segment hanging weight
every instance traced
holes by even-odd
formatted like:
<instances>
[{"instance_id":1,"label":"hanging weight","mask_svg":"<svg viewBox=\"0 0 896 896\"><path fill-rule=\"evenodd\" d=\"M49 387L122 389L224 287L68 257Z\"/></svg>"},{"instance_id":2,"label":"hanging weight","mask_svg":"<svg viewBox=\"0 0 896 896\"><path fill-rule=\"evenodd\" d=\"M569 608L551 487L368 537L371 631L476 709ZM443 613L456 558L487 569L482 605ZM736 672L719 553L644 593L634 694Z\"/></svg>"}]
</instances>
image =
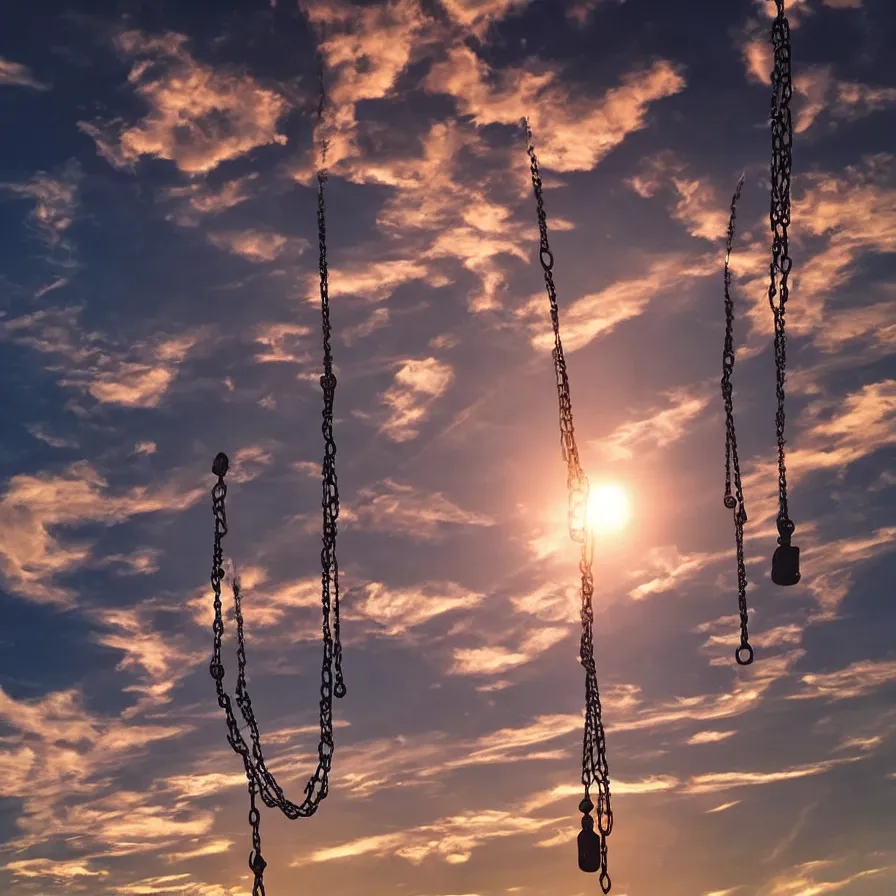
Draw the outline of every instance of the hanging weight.
<instances>
[{"instance_id":1,"label":"hanging weight","mask_svg":"<svg viewBox=\"0 0 896 896\"><path fill-rule=\"evenodd\" d=\"M774 583L780 586L791 586L797 584L801 577L799 566L799 547L791 544L791 537L795 528L793 522L786 518L778 520L777 525L779 534L778 545L773 555L771 576Z\"/></svg>"},{"instance_id":2,"label":"hanging weight","mask_svg":"<svg viewBox=\"0 0 896 896\"><path fill-rule=\"evenodd\" d=\"M582 817L582 829L578 836L578 862L580 870L587 873L595 873L601 870L602 861L601 850L601 841L599 836L594 830L594 820L589 814Z\"/></svg>"}]
</instances>

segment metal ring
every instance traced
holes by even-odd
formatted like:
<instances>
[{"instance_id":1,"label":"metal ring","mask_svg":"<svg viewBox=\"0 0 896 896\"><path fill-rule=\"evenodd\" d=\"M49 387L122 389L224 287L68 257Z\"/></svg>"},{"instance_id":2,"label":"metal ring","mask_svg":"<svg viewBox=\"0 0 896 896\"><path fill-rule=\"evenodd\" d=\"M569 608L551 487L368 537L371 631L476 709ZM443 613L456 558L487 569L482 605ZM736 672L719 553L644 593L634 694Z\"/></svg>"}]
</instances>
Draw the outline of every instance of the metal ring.
<instances>
[{"instance_id":1,"label":"metal ring","mask_svg":"<svg viewBox=\"0 0 896 896\"><path fill-rule=\"evenodd\" d=\"M550 249L543 246L540 250L540 261L541 265L546 272L548 272L552 270L554 263L554 258ZM546 256L548 260L546 261Z\"/></svg>"},{"instance_id":2,"label":"metal ring","mask_svg":"<svg viewBox=\"0 0 896 896\"><path fill-rule=\"evenodd\" d=\"M754 657L754 653L753 649L749 643L743 643L737 649L735 655L736 661L739 665L744 666L750 665L753 661Z\"/></svg>"},{"instance_id":3,"label":"metal ring","mask_svg":"<svg viewBox=\"0 0 896 896\"><path fill-rule=\"evenodd\" d=\"M336 683L334 689L334 693L335 697L339 698L343 698L346 694L346 687L344 682L340 681Z\"/></svg>"}]
</instances>

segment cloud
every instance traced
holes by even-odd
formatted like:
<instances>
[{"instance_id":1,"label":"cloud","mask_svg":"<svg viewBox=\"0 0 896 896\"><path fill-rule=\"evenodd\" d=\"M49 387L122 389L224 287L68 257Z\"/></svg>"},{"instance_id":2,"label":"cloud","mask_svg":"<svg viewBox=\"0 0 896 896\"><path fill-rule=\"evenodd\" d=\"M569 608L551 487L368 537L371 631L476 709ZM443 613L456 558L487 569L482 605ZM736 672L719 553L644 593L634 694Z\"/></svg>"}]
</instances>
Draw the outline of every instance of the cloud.
<instances>
[{"instance_id":1,"label":"cloud","mask_svg":"<svg viewBox=\"0 0 896 896\"><path fill-rule=\"evenodd\" d=\"M692 745L699 745L719 742L728 738L738 733L734 731L717 731L705 730L697 732L688 738L687 744Z\"/></svg>"},{"instance_id":2,"label":"cloud","mask_svg":"<svg viewBox=\"0 0 896 896\"><path fill-rule=\"evenodd\" d=\"M371 486L360 489L354 509L359 525L397 534L406 535L416 540L432 540L440 536L445 525L466 526L492 526L496 524L492 518L472 511L466 511L448 499L440 492L428 492L394 480L386 479Z\"/></svg>"},{"instance_id":3,"label":"cloud","mask_svg":"<svg viewBox=\"0 0 896 896\"><path fill-rule=\"evenodd\" d=\"M670 293L680 293L685 286L691 286L695 278L714 276L717 272L717 259L710 260L680 255L663 255L645 258L642 263L632 263L633 268L646 268L646 273L631 279L617 280L597 292L588 294L571 302L565 310L563 321L563 348L568 352L580 350L596 339L613 331L620 323L643 314L652 301ZM545 330L546 298L540 293L517 309L516 316L528 324L532 332L531 341L533 346L546 353L553 348L553 335Z\"/></svg>"},{"instance_id":4,"label":"cloud","mask_svg":"<svg viewBox=\"0 0 896 896\"><path fill-rule=\"evenodd\" d=\"M833 880L823 880L820 876L836 862L829 860L818 860L804 863L777 875L761 890L762 896L821 896L852 886L857 882L886 872L889 868L867 868L850 875Z\"/></svg>"},{"instance_id":5,"label":"cloud","mask_svg":"<svg viewBox=\"0 0 896 896\"><path fill-rule=\"evenodd\" d=\"M820 761L767 772L754 771L742 772L719 772L692 776L685 788L685 792L693 794L713 793L734 788L748 786L757 786L824 774L842 764L861 760L861 755L842 759Z\"/></svg>"},{"instance_id":6,"label":"cloud","mask_svg":"<svg viewBox=\"0 0 896 896\"><path fill-rule=\"evenodd\" d=\"M470 47L461 45L449 48L445 60L434 64L424 82L428 92L448 94L455 99L460 115L470 116L479 127L491 124L517 125L522 115L528 115L537 143L540 158L544 168L555 171L588 171L630 134L645 127L650 104L684 90L685 80L678 67L666 60L657 60L648 67L631 71L622 76L619 86L610 88L599 101L583 95L581 89L559 83L555 72L545 69L538 71L510 68L492 72Z\"/></svg>"},{"instance_id":7,"label":"cloud","mask_svg":"<svg viewBox=\"0 0 896 896\"><path fill-rule=\"evenodd\" d=\"M263 347L256 352L255 359L257 363L287 363L306 364L313 360L309 350L300 347L312 333L311 327L290 323L264 323L256 326L255 343Z\"/></svg>"},{"instance_id":8,"label":"cloud","mask_svg":"<svg viewBox=\"0 0 896 896\"><path fill-rule=\"evenodd\" d=\"M346 346L350 346L360 339L364 339L376 331L389 325L391 319L389 309L384 307L373 309L365 320L355 326L344 328L341 332L341 338Z\"/></svg>"},{"instance_id":9,"label":"cloud","mask_svg":"<svg viewBox=\"0 0 896 896\"><path fill-rule=\"evenodd\" d=\"M253 172L245 176L229 180L216 187L203 183L193 182L186 185L167 188L161 192L161 198L174 204L175 210L165 216L170 220L174 220L179 226L198 227L201 217L217 215L237 206L253 197L249 186L259 178L258 172Z\"/></svg>"},{"instance_id":10,"label":"cloud","mask_svg":"<svg viewBox=\"0 0 896 896\"><path fill-rule=\"evenodd\" d=\"M856 699L867 695L896 680L896 661L861 660L853 663L846 667L829 673L808 673L801 676L800 680L803 686L802 692L789 695L789 699L808 699L825 698L833 700Z\"/></svg>"},{"instance_id":11,"label":"cloud","mask_svg":"<svg viewBox=\"0 0 896 896\"><path fill-rule=\"evenodd\" d=\"M653 546L646 553L646 568L633 570L632 578L639 579L649 578L629 591L629 596L635 600L641 600L652 594L664 593L674 589L680 589L684 582L691 580L708 567L729 557L728 551L712 553L702 552L680 553L675 545Z\"/></svg>"},{"instance_id":12,"label":"cloud","mask_svg":"<svg viewBox=\"0 0 896 896\"><path fill-rule=\"evenodd\" d=\"M363 588L363 599L356 594L352 602L352 616L358 614L375 623L377 629L390 636L402 635L410 629L424 624L438 617L456 610L470 610L483 600L484 595L470 591L452 582L428 582L417 588L394 588L378 582L369 582Z\"/></svg>"},{"instance_id":13,"label":"cloud","mask_svg":"<svg viewBox=\"0 0 896 896\"><path fill-rule=\"evenodd\" d=\"M29 432L35 438L54 448L77 448L77 442L73 440L58 436L53 435L45 431L44 427L34 424L30 424L27 428Z\"/></svg>"},{"instance_id":14,"label":"cloud","mask_svg":"<svg viewBox=\"0 0 896 896\"><path fill-rule=\"evenodd\" d=\"M661 191L671 193L676 199L670 210L673 218L683 224L692 236L715 242L725 238L728 222L728 212L715 187L704 180L687 174L687 166L670 151L663 151L643 161L639 171L626 182L641 198L651 198Z\"/></svg>"},{"instance_id":15,"label":"cloud","mask_svg":"<svg viewBox=\"0 0 896 896\"><path fill-rule=\"evenodd\" d=\"M408 259L397 259L385 260L378 259L370 261L351 260L330 267L329 275L331 284L338 284L340 297L358 297L370 302L379 302L389 298L398 286L418 280L426 282L434 286L445 285L445 279L431 273L427 266ZM319 283L316 275L308 279L305 297L311 304L320 302Z\"/></svg>"},{"instance_id":16,"label":"cloud","mask_svg":"<svg viewBox=\"0 0 896 896\"><path fill-rule=\"evenodd\" d=\"M406 442L419 436L419 428L435 402L448 390L454 379L452 366L433 357L418 360L410 359L402 362L394 377L393 385L380 396L381 401L389 409L386 418L378 430L394 442Z\"/></svg>"},{"instance_id":17,"label":"cloud","mask_svg":"<svg viewBox=\"0 0 896 896\"><path fill-rule=\"evenodd\" d=\"M308 249L308 242L303 239L290 239L276 232L251 229L215 232L208 234L208 241L217 248L230 252L254 263L272 262L278 258L288 246L299 255Z\"/></svg>"},{"instance_id":18,"label":"cloud","mask_svg":"<svg viewBox=\"0 0 896 896\"><path fill-rule=\"evenodd\" d=\"M32 74L29 68L22 64L0 57L0 86L16 86L25 87L41 91L50 90L49 86L37 80Z\"/></svg>"},{"instance_id":19,"label":"cloud","mask_svg":"<svg viewBox=\"0 0 896 896\"><path fill-rule=\"evenodd\" d=\"M102 333L88 330L79 325L83 307L49 308L0 322L0 336L60 360L47 363L47 369L59 374L59 384L88 394L99 403L135 408L155 408L161 404L177 376L178 367L200 339L200 331L181 332L176 335L159 334L150 340L134 342L127 350L118 346Z\"/></svg>"},{"instance_id":20,"label":"cloud","mask_svg":"<svg viewBox=\"0 0 896 896\"><path fill-rule=\"evenodd\" d=\"M709 396L696 396L680 390L665 393L666 407L651 409L645 417L627 422L619 426L607 437L589 442L588 446L599 451L609 460L630 460L637 453L640 457L647 448L661 449L681 439L686 433L689 427L704 411L709 403Z\"/></svg>"},{"instance_id":21,"label":"cloud","mask_svg":"<svg viewBox=\"0 0 896 896\"><path fill-rule=\"evenodd\" d=\"M393 190L378 213L377 222L398 245L406 245L413 257L429 263L425 280L431 286L444 286L452 281L441 271L445 259L454 259L477 278L479 288L468 293L467 302L472 311L486 311L498 306L498 294L506 287L506 258L529 259L521 246L522 236L512 217L512 210L519 197L518 172L508 166L507 147L494 149L484 146L473 128L451 121L433 123L420 138L420 152L409 152L405 146L388 146L388 155L381 151L345 165L345 175L354 182L384 184ZM481 165L464 164L463 153L474 153Z\"/></svg>"},{"instance_id":22,"label":"cloud","mask_svg":"<svg viewBox=\"0 0 896 896\"><path fill-rule=\"evenodd\" d=\"M55 860L43 858L9 861L3 868L15 877L23 880L34 879L42 879L50 881L70 883L87 878L103 878L109 876L109 872L105 870L93 870L90 866L90 860Z\"/></svg>"},{"instance_id":23,"label":"cloud","mask_svg":"<svg viewBox=\"0 0 896 896\"><path fill-rule=\"evenodd\" d=\"M583 723L580 714L551 714L537 716L533 721L484 732L477 737L455 738L439 730L425 732L418 735L381 739L344 746L343 751L343 777L348 787L359 796L368 797L383 789L424 786L456 770L507 763L566 761L578 739L570 736L580 731ZM531 808L527 802L521 810L528 813ZM558 745L554 742L563 737L567 743Z\"/></svg>"},{"instance_id":24,"label":"cloud","mask_svg":"<svg viewBox=\"0 0 896 896\"><path fill-rule=\"evenodd\" d=\"M72 528L81 524L96 523L115 525L141 514L185 509L205 497L205 489L189 489L174 480L159 483L151 488L137 486L125 491L114 491L94 467L83 461L69 465L62 474L21 474L11 477L0 500L0 524L6 536L0 546L0 571L9 590L36 602L69 605L75 602L75 592L56 583L56 577L93 563L92 542L86 538L67 537L64 541L58 532L60 527Z\"/></svg>"},{"instance_id":25,"label":"cloud","mask_svg":"<svg viewBox=\"0 0 896 896\"><path fill-rule=\"evenodd\" d=\"M799 296L799 312L788 315L788 334L809 338L827 352L833 352L860 338L872 343L873 353L883 357L888 350L889 320L883 320L883 329L875 332L874 325L892 301L890 285L886 283L870 290L866 282L860 287L869 300L846 311L836 297L845 290L855 290L862 259L896 251L896 217L892 213L896 198L894 155L882 153L871 155L837 173L813 171L798 178L793 203L791 235L797 260L791 276L792 293ZM766 217L757 228L764 236L737 252L731 269L747 301L746 315L755 338L766 344L770 312L768 306L768 225Z\"/></svg>"},{"instance_id":26,"label":"cloud","mask_svg":"<svg viewBox=\"0 0 896 896\"><path fill-rule=\"evenodd\" d=\"M559 819L532 819L509 811L485 810L467 812L457 815L440 818L438 822L391 833L358 838L333 847L313 851L307 859L295 859L291 866L345 859L370 854L381 857L391 855L417 865L429 858L437 858L449 864L467 863L475 849L494 840L536 833L548 825L557 823Z\"/></svg>"},{"instance_id":27,"label":"cloud","mask_svg":"<svg viewBox=\"0 0 896 896\"><path fill-rule=\"evenodd\" d=\"M676 789L681 782L673 776L656 775L633 781L624 781L614 777L611 786L611 791L614 798L621 795L641 795L665 792ZM573 797L580 798L582 793L582 785L577 784L562 784L535 794L524 804L524 811L528 812L535 811L556 802ZM562 842L569 842L569 831L564 831ZM552 846L557 844L553 842L539 842L538 846Z\"/></svg>"},{"instance_id":28,"label":"cloud","mask_svg":"<svg viewBox=\"0 0 896 896\"><path fill-rule=\"evenodd\" d=\"M492 24L512 13L522 9L529 4L532 0L441 0L442 6L457 23L468 29L482 40Z\"/></svg>"},{"instance_id":29,"label":"cloud","mask_svg":"<svg viewBox=\"0 0 896 896\"><path fill-rule=\"evenodd\" d=\"M99 645L121 652L122 656L115 671L133 673L137 681L122 688L125 693L135 693L139 695L138 703L123 712L122 719L132 718L150 708L156 708L171 701L171 692L179 680L194 670L207 656L206 649L190 647L187 637L183 632L161 632L154 625L154 614L150 604L136 607L103 608L91 611L91 617L103 629L92 637Z\"/></svg>"},{"instance_id":30,"label":"cloud","mask_svg":"<svg viewBox=\"0 0 896 896\"><path fill-rule=\"evenodd\" d=\"M2 775L0 795L14 798L18 807L16 849L21 851L58 842L75 842L107 852L152 851L164 837L177 838L195 822L184 821L189 809L169 828L164 823L174 819L160 807L151 808L151 798L117 787L110 793L114 773L162 741L179 738L192 729L182 725L144 724L96 715L85 709L82 696L77 690L56 691L34 700L15 700L0 687L0 718L9 732L0 745L0 768L15 767L18 773ZM51 886L54 880L104 874L88 856L57 861L46 858L23 860L24 864L6 867L16 876L24 879L45 877ZM22 774L27 775L28 787L22 791Z\"/></svg>"},{"instance_id":31,"label":"cloud","mask_svg":"<svg viewBox=\"0 0 896 896\"><path fill-rule=\"evenodd\" d=\"M893 426L896 415L896 380L887 379L866 384L856 391L847 393L835 399L819 399L808 405L800 420L804 434L801 445L789 451L788 463L802 477L813 471L843 468L896 443L896 431Z\"/></svg>"},{"instance_id":32,"label":"cloud","mask_svg":"<svg viewBox=\"0 0 896 896\"><path fill-rule=\"evenodd\" d=\"M797 69L793 74L794 107L794 134L805 133L825 115L833 122L850 122L888 108L896 102L896 88L870 85L859 82L837 79L831 65L814 65ZM759 24L753 21L748 27L749 36L742 42L741 51L746 66L748 81L770 86L773 67L773 49L767 33L758 34ZM845 9L850 0L840 5ZM837 0L831 0L829 5L834 6Z\"/></svg>"},{"instance_id":33,"label":"cloud","mask_svg":"<svg viewBox=\"0 0 896 896\"><path fill-rule=\"evenodd\" d=\"M607 709L606 725L609 732L642 730L686 722L707 722L733 718L754 710L760 706L773 685L790 674L791 667L802 655L802 651L792 651L787 654L776 656L764 656L762 664L750 667L750 677L738 676L728 689L716 694L702 694L686 697L679 697L645 706L638 686L627 686L610 692L603 701ZM696 631L707 631L717 628L718 622L699 625ZM729 651L724 658L724 666L729 669L733 665ZM728 631L733 631L734 619L725 619L724 623Z\"/></svg>"},{"instance_id":34,"label":"cloud","mask_svg":"<svg viewBox=\"0 0 896 896\"><path fill-rule=\"evenodd\" d=\"M798 134L806 132L825 112L831 119L850 122L896 105L896 88L870 85L858 82L840 80L835 77L831 66L812 66L794 76L794 91L801 99L797 111L794 132Z\"/></svg>"},{"instance_id":35,"label":"cloud","mask_svg":"<svg viewBox=\"0 0 896 896\"><path fill-rule=\"evenodd\" d=\"M70 257L74 249L66 233L73 223L78 203L80 182L83 176L79 162L71 159L56 176L41 171L36 173L27 183L0 183L0 189L14 196L33 200L34 206L28 217L28 225L50 249L60 249ZM52 285L43 292L50 291Z\"/></svg>"},{"instance_id":36,"label":"cloud","mask_svg":"<svg viewBox=\"0 0 896 896\"><path fill-rule=\"evenodd\" d=\"M536 629L524 635L514 650L494 644L478 648L456 648L453 652L453 664L449 671L450 674L471 676L488 675L497 675L529 663L568 636L568 629L554 626Z\"/></svg>"},{"instance_id":37,"label":"cloud","mask_svg":"<svg viewBox=\"0 0 896 896\"><path fill-rule=\"evenodd\" d=\"M226 161L235 159L258 147L286 143L286 137L277 130L278 123L288 110L287 101L276 91L263 87L250 76L199 63L190 53L186 36L172 32L154 36L135 30L119 32L114 41L115 50L132 65L127 81L149 109L140 123L129 127L120 121L99 123L79 122L79 128L94 139L99 153L116 167L131 168L144 156L170 160L187 175L207 174Z\"/></svg>"},{"instance_id":38,"label":"cloud","mask_svg":"<svg viewBox=\"0 0 896 896\"><path fill-rule=\"evenodd\" d=\"M620 4L625 2L625 0L571 0L571 4L566 11L567 18L574 22L580 27L584 28L593 17L596 10L600 5L610 2Z\"/></svg>"}]
</instances>

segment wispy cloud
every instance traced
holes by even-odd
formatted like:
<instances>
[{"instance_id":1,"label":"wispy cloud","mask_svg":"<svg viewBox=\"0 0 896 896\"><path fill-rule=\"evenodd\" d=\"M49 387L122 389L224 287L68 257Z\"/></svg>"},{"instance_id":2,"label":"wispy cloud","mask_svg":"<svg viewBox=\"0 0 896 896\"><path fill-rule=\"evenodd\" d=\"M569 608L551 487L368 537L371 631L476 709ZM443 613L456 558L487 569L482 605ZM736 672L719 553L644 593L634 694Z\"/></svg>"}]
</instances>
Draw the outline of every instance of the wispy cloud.
<instances>
[{"instance_id":1,"label":"wispy cloud","mask_svg":"<svg viewBox=\"0 0 896 896\"><path fill-rule=\"evenodd\" d=\"M416 438L419 434L419 428L435 401L447 391L454 379L452 366L433 357L421 359L410 359L402 363L394 376L393 385L382 394L381 399L388 409L388 416L379 428L392 441L403 442Z\"/></svg>"},{"instance_id":2,"label":"wispy cloud","mask_svg":"<svg viewBox=\"0 0 896 896\"><path fill-rule=\"evenodd\" d=\"M200 339L200 332L171 335L160 334L126 348L116 344L105 334L84 329L80 323L83 307L67 307L59 309L50 308L10 318L0 323L0 336L35 350L48 357L47 368L58 374L60 384L90 395L96 402L135 408L154 408L160 405L175 380L179 366Z\"/></svg>"},{"instance_id":3,"label":"wispy cloud","mask_svg":"<svg viewBox=\"0 0 896 896\"><path fill-rule=\"evenodd\" d=\"M56 176L42 171L35 174L30 181L23 183L0 183L0 189L8 194L33 201L33 207L28 217L28 225L51 250L61 250L68 264L73 263L74 247L67 234L72 225L78 205L80 182L83 176L80 164L75 160L70 160Z\"/></svg>"},{"instance_id":4,"label":"wispy cloud","mask_svg":"<svg viewBox=\"0 0 896 896\"><path fill-rule=\"evenodd\" d=\"M49 85L43 83L36 79L26 65L0 57L0 86L18 86L43 91L50 90Z\"/></svg>"},{"instance_id":5,"label":"wispy cloud","mask_svg":"<svg viewBox=\"0 0 896 896\"><path fill-rule=\"evenodd\" d=\"M72 589L56 582L57 576L92 563L92 542L87 536L62 537L58 527L70 528L96 522L111 525L124 522L134 515L182 510L204 497L204 489L184 489L182 483L172 480L149 488L137 486L126 490L114 490L94 467L83 461L69 465L61 474L16 475L10 480L0 500L0 520L5 530L16 534L0 544L0 566L7 588L31 600L69 605L77 599Z\"/></svg>"},{"instance_id":6,"label":"wispy cloud","mask_svg":"<svg viewBox=\"0 0 896 896\"><path fill-rule=\"evenodd\" d=\"M476 512L466 511L439 492L427 492L411 485L390 480L384 480L373 485L360 489L354 510L359 525L425 540L437 538L446 526L491 526L496 523L492 518Z\"/></svg>"}]
</instances>

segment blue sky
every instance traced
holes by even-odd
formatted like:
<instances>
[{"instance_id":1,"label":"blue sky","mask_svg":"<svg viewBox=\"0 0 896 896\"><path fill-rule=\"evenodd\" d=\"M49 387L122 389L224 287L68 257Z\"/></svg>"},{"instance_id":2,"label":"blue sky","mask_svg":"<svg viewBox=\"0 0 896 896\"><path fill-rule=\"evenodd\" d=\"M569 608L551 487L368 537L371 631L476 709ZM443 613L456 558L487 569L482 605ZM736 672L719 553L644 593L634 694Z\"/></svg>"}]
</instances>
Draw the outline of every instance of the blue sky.
<instances>
[{"instance_id":1,"label":"blue sky","mask_svg":"<svg viewBox=\"0 0 896 896\"><path fill-rule=\"evenodd\" d=\"M327 200L336 402L346 699L338 703L331 794L311 821L262 813L268 893L365 891L373 896L575 896L599 890L576 866L583 687L578 651L577 547L568 540L548 313L521 117L529 115L542 168L579 450L592 485L622 488L632 515L622 528L596 532L595 638L615 814L609 866L617 896L883 896L896 886L896 719L894 447L896 308L896 77L887 41L896 13L884 0L790 1L794 65L794 167L787 429L791 508L804 577L794 589L775 588L767 577L775 543L774 362L767 300L770 2L653 4L637 0L244 0L219 3L58 2L6 9L0 42L0 197L3 438L0 448L0 892L18 894L233 896L249 892L246 779L227 742L211 679L211 458L222 449L231 456L227 552L244 577L250 684L272 767L296 800L316 754L319 659L320 346L314 153L317 50L326 63L330 179ZM738 353L734 397L749 519L745 535L754 665L733 664L738 635L733 533L723 496L724 433L719 381L724 323L722 267L729 198L745 171L732 264ZM232 624L224 635L229 687L236 679Z\"/></svg>"}]
</instances>

